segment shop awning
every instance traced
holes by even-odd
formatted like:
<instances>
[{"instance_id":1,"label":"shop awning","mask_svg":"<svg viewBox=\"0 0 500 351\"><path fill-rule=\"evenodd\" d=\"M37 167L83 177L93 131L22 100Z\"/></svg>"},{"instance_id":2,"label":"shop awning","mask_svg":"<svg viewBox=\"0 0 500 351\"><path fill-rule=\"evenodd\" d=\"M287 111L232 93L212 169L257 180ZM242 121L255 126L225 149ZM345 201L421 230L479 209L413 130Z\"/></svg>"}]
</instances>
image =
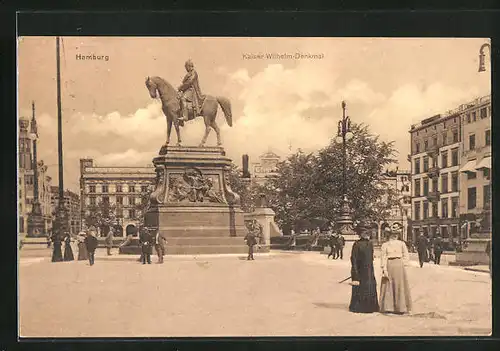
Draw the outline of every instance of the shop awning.
<instances>
[{"instance_id":1,"label":"shop awning","mask_svg":"<svg viewBox=\"0 0 500 351\"><path fill-rule=\"evenodd\" d=\"M477 164L475 168L478 169L482 169L487 168L491 169L491 158L492 157L489 156L485 157Z\"/></svg>"},{"instance_id":2,"label":"shop awning","mask_svg":"<svg viewBox=\"0 0 500 351\"><path fill-rule=\"evenodd\" d=\"M460 170L462 172L475 172L476 170L475 168L476 164L476 160L470 160L472 161L468 161Z\"/></svg>"}]
</instances>

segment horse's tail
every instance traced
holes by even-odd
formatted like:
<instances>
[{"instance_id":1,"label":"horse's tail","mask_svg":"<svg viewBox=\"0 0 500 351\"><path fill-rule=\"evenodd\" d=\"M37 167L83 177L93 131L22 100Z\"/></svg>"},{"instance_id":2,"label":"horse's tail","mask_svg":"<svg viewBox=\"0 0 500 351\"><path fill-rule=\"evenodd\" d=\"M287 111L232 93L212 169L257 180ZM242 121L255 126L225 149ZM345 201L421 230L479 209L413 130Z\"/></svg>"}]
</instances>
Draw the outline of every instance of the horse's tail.
<instances>
[{"instance_id":1,"label":"horse's tail","mask_svg":"<svg viewBox=\"0 0 500 351\"><path fill-rule=\"evenodd\" d=\"M215 98L221 107L226 119L227 123L231 128L232 126L232 118L231 105L230 100L224 97L219 96Z\"/></svg>"}]
</instances>

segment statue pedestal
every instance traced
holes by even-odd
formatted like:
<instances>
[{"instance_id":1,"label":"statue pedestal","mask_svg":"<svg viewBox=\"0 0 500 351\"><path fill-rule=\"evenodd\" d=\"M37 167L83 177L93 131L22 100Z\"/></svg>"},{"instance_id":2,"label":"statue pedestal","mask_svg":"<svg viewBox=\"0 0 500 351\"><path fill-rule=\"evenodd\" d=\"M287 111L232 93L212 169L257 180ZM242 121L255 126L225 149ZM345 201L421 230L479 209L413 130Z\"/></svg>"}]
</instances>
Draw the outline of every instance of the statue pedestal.
<instances>
[{"instance_id":1,"label":"statue pedestal","mask_svg":"<svg viewBox=\"0 0 500 351\"><path fill-rule=\"evenodd\" d=\"M275 212L270 208L257 208L251 213L245 214L245 220L248 221L256 220L262 227L262 239L260 243L259 242L260 247L259 252L268 252L270 249L271 241L270 243L271 233L274 228L273 228Z\"/></svg>"},{"instance_id":2,"label":"statue pedestal","mask_svg":"<svg viewBox=\"0 0 500 351\"><path fill-rule=\"evenodd\" d=\"M228 179L228 173L232 161L226 157L222 147L174 147L168 146L162 148L159 155L153 159L157 176L155 188L150 197L150 207L145 216L145 225L149 227L158 228L159 232L167 241L167 254L206 254L229 253L245 253L248 249L243 239L246 234L243 212L240 207L240 196L231 190Z\"/></svg>"}]
</instances>

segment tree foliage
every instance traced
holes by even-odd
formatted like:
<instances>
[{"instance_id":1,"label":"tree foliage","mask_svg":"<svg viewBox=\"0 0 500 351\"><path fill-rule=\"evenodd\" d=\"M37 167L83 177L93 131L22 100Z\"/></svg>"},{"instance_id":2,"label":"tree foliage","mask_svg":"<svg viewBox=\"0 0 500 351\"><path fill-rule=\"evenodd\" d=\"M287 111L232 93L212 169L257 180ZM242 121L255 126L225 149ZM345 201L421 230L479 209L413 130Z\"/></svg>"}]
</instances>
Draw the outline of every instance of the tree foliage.
<instances>
[{"instance_id":1,"label":"tree foliage","mask_svg":"<svg viewBox=\"0 0 500 351\"><path fill-rule=\"evenodd\" d=\"M116 205L111 203L108 201L101 201L95 205L91 205L87 207L87 212L85 216L85 222L88 227L93 226L100 229L101 233L111 226L116 225Z\"/></svg>"}]
</instances>

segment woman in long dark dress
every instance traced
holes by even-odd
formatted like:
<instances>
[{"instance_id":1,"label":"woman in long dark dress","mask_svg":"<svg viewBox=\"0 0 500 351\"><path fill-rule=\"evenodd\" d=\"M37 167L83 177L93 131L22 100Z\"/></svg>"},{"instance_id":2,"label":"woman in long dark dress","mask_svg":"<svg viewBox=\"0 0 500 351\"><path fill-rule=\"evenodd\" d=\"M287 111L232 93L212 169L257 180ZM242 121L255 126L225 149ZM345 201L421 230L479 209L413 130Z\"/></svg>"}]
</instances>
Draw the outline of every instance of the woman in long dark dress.
<instances>
[{"instance_id":1,"label":"woman in long dark dress","mask_svg":"<svg viewBox=\"0 0 500 351\"><path fill-rule=\"evenodd\" d=\"M87 234L84 232L80 232L78 236L78 260L88 260L88 254L85 242L85 238Z\"/></svg>"},{"instance_id":2,"label":"woman in long dark dress","mask_svg":"<svg viewBox=\"0 0 500 351\"><path fill-rule=\"evenodd\" d=\"M71 243L71 236L67 232L64 242L65 240L64 257L64 261L73 261L74 259L73 250L72 252Z\"/></svg>"},{"instance_id":3,"label":"woman in long dark dress","mask_svg":"<svg viewBox=\"0 0 500 351\"><path fill-rule=\"evenodd\" d=\"M359 313L371 313L379 311L379 307L377 295L377 285L374 273L373 262L374 258L373 251L373 245L370 240L372 228L369 223L362 223L356 227L361 238L353 244L351 256L351 277L352 293L349 307L349 311Z\"/></svg>"}]
</instances>

